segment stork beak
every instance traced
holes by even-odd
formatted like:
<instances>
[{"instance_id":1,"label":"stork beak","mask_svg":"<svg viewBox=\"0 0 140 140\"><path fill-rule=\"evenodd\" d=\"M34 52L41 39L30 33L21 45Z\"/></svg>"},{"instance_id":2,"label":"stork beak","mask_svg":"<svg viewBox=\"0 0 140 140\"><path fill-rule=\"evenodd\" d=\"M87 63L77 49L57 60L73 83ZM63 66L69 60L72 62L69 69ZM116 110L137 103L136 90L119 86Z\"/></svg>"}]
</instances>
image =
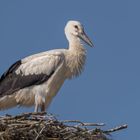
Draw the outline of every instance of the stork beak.
<instances>
[{"instance_id":1,"label":"stork beak","mask_svg":"<svg viewBox=\"0 0 140 140\"><path fill-rule=\"evenodd\" d=\"M84 31L77 36L81 39L86 43L87 43L87 45L91 46L89 47L94 47L93 43L91 41Z\"/></svg>"}]
</instances>

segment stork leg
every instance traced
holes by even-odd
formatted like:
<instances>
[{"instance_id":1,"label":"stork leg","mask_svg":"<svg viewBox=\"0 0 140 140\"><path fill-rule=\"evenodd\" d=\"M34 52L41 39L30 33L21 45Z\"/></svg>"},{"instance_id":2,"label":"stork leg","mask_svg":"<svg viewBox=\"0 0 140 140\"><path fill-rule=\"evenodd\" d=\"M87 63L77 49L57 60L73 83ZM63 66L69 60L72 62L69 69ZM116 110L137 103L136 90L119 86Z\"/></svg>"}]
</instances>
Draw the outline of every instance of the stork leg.
<instances>
[{"instance_id":1,"label":"stork leg","mask_svg":"<svg viewBox=\"0 0 140 140\"><path fill-rule=\"evenodd\" d=\"M37 103L36 105L35 103L35 107L34 112L38 112L38 108L39 108Z\"/></svg>"},{"instance_id":2,"label":"stork leg","mask_svg":"<svg viewBox=\"0 0 140 140\"><path fill-rule=\"evenodd\" d=\"M41 108L41 112L45 112L45 103L42 103Z\"/></svg>"},{"instance_id":3,"label":"stork leg","mask_svg":"<svg viewBox=\"0 0 140 140\"><path fill-rule=\"evenodd\" d=\"M41 112L45 112L45 106L46 108L45 103L45 97L44 96L40 94L36 94L35 97L35 110L33 111L38 112L40 108Z\"/></svg>"}]
</instances>

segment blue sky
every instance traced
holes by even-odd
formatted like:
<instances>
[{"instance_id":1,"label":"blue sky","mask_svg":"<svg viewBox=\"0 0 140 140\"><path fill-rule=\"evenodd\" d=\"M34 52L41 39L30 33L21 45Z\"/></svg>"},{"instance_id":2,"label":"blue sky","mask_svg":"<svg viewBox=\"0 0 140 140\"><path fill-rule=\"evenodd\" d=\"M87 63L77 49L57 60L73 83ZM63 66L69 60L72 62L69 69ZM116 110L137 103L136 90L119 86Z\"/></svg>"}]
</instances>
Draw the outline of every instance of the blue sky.
<instances>
[{"instance_id":1,"label":"blue sky","mask_svg":"<svg viewBox=\"0 0 140 140\"><path fill-rule=\"evenodd\" d=\"M0 75L13 63L17 60L29 55L32 54L56 48L67 48L68 44L64 34L64 27L67 21L72 19L81 21L85 28L86 33L90 36L91 40L94 42L95 48L91 48L87 46L87 60L84 71L80 77L70 81L66 81L58 94L53 101L48 111L57 115L59 119L76 119L89 122L103 122L107 124L106 129L120 124L127 123L130 127L126 130L113 134L113 138L116 140L125 140L140 139L139 130L139 123L140 113L139 109L140 105L140 40L140 35L139 0L105 0L107 1L99 0L88 0L84 1L78 0L77 1L73 0L68 1L62 0L58 1L50 0L23 0L25 1L17 0L1 0L0 3ZM0 114L6 114L4 113L15 114L25 112L33 111L33 108L21 108L19 109L16 108L0 112Z\"/></svg>"}]
</instances>

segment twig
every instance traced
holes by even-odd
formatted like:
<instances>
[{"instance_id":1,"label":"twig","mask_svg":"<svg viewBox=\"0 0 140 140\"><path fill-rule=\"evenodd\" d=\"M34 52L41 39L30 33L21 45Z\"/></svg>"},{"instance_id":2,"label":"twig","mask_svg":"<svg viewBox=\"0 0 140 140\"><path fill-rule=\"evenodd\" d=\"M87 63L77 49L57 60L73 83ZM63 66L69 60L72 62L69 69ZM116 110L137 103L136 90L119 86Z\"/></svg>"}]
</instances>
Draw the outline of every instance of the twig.
<instances>
[{"instance_id":1,"label":"twig","mask_svg":"<svg viewBox=\"0 0 140 140\"><path fill-rule=\"evenodd\" d=\"M44 126L38 134L36 138L34 139L37 140L38 140L39 137L42 133L46 126Z\"/></svg>"},{"instance_id":2,"label":"twig","mask_svg":"<svg viewBox=\"0 0 140 140\"><path fill-rule=\"evenodd\" d=\"M80 123L77 125L75 125L75 127L84 126L104 126L106 124L102 123L84 123L78 120L65 120L60 122L65 123Z\"/></svg>"},{"instance_id":3,"label":"twig","mask_svg":"<svg viewBox=\"0 0 140 140\"><path fill-rule=\"evenodd\" d=\"M107 134L110 133L124 129L125 129L129 126L127 124L123 124L125 125L118 126L114 128L113 128L102 132Z\"/></svg>"},{"instance_id":4,"label":"twig","mask_svg":"<svg viewBox=\"0 0 140 140\"><path fill-rule=\"evenodd\" d=\"M76 125L76 127L83 126L105 126L105 124L103 123L84 123Z\"/></svg>"}]
</instances>

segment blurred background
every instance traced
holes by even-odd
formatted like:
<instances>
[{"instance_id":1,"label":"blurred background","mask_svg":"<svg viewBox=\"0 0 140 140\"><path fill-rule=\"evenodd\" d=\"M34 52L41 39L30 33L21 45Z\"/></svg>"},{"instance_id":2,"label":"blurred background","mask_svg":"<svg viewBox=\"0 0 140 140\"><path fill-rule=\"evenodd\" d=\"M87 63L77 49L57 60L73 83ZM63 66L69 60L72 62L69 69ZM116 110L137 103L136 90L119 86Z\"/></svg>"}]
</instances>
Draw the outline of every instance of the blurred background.
<instances>
[{"instance_id":1,"label":"blurred background","mask_svg":"<svg viewBox=\"0 0 140 140\"><path fill-rule=\"evenodd\" d=\"M20 1L18 0L7 0L3 1L1 0L0 3L0 75L14 62L29 55L56 48L68 48L68 43L64 34L64 27L68 20L79 20L84 26L86 32L93 42L95 47L96 48L91 48L85 45L87 49L87 59L84 71L80 77L72 80L71 81L67 80L53 101L47 112L57 115L57 118L61 120L66 119L75 120L79 120L87 122L102 122L107 125L102 129L107 129L118 125L126 123L129 125L128 129L114 133L112 138L115 140L127 140L140 139L139 131L140 117L140 36L140 7L139 9L140 2L137 0L105 0L107 1L99 0L88 0L84 1L78 0L69 0L71 1L61 0L57 1L51 0L29 0ZM33 107L31 108L15 108L3 111L0 112L0 115L9 114L15 115L20 113L33 111Z\"/></svg>"}]
</instances>

